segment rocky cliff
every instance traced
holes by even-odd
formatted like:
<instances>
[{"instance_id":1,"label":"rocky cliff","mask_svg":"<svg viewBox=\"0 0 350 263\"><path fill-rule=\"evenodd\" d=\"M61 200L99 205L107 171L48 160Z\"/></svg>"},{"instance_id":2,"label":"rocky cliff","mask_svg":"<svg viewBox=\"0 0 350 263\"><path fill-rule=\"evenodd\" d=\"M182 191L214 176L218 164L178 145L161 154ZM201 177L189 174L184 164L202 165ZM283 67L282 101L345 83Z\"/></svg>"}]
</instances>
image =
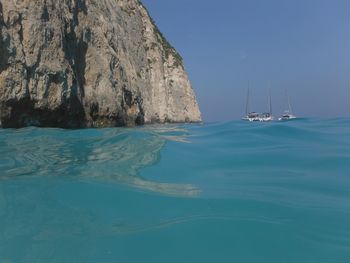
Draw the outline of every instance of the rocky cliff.
<instances>
[{"instance_id":1,"label":"rocky cliff","mask_svg":"<svg viewBox=\"0 0 350 263\"><path fill-rule=\"evenodd\" d=\"M0 119L3 127L43 126L72 128L89 127L130 126L146 123L169 122L199 122L201 118L195 96L184 68L182 58L161 34L140 1L136 0L0 0Z\"/></svg>"}]
</instances>

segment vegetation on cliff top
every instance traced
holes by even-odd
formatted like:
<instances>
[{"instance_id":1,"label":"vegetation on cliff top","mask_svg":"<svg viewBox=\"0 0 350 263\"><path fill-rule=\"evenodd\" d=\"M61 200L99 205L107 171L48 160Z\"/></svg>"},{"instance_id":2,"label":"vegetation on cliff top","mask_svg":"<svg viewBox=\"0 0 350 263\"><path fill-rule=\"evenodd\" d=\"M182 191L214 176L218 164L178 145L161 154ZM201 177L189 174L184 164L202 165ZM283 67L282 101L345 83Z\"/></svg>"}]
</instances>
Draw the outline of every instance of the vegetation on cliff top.
<instances>
[{"instance_id":1,"label":"vegetation on cliff top","mask_svg":"<svg viewBox=\"0 0 350 263\"><path fill-rule=\"evenodd\" d=\"M154 34L155 34L158 40L161 44L163 48L165 55L166 59L167 57L168 59L171 54L173 56L175 61L174 64L176 67L179 66L184 67L183 64L183 59L182 57L177 51L169 42L164 36L160 30L159 29L156 23L150 15L146 7L142 4L141 0L138 0L139 5L141 5L146 11L153 25Z\"/></svg>"}]
</instances>

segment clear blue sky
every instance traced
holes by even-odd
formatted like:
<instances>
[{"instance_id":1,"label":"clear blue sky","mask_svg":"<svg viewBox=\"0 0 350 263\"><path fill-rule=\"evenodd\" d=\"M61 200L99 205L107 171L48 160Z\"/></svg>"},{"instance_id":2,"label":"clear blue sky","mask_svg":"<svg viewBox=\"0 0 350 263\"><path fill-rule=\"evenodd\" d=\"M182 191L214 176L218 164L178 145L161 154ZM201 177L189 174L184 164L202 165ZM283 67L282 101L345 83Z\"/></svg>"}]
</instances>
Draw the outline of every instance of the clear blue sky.
<instances>
[{"instance_id":1,"label":"clear blue sky","mask_svg":"<svg viewBox=\"0 0 350 263\"><path fill-rule=\"evenodd\" d=\"M296 115L308 117L315 116L335 117L340 116L350 116L350 0L177 0L142 0L163 33L184 58L186 68L197 96L205 121L223 121L240 118L244 112L247 88L249 80L251 84L252 110L261 112L267 110L267 98L269 81L271 85L274 113L276 115L283 112L286 103L285 90L289 92Z\"/></svg>"}]
</instances>

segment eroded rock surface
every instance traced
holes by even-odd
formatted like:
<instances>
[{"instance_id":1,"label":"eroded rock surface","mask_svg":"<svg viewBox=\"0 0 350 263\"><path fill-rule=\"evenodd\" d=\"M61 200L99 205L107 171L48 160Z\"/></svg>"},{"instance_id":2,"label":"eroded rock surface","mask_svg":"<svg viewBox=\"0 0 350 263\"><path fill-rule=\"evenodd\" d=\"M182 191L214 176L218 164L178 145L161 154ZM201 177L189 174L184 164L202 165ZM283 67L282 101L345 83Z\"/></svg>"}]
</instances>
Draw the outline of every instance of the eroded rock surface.
<instances>
[{"instance_id":1,"label":"eroded rock surface","mask_svg":"<svg viewBox=\"0 0 350 263\"><path fill-rule=\"evenodd\" d=\"M69 128L92 127L129 126L146 123L167 122L199 122L201 117L197 102L184 68L182 58L160 33L140 1L136 0L0 0L0 119L2 127L44 126Z\"/></svg>"}]
</instances>

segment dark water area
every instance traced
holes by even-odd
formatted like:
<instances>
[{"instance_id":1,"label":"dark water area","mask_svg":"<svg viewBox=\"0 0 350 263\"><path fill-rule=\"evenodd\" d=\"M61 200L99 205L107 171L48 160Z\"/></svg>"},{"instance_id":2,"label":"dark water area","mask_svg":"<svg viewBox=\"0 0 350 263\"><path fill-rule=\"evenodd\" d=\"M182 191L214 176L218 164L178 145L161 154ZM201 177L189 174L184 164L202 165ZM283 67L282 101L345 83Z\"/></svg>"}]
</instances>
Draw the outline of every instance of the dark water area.
<instances>
[{"instance_id":1,"label":"dark water area","mask_svg":"<svg viewBox=\"0 0 350 263\"><path fill-rule=\"evenodd\" d=\"M0 129L0 263L43 262L251 262L350 263L350 119L302 119L289 122L257 123L233 122L196 125L165 125L130 128L71 130L31 128L16 130Z\"/></svg>"}]
</instances>

